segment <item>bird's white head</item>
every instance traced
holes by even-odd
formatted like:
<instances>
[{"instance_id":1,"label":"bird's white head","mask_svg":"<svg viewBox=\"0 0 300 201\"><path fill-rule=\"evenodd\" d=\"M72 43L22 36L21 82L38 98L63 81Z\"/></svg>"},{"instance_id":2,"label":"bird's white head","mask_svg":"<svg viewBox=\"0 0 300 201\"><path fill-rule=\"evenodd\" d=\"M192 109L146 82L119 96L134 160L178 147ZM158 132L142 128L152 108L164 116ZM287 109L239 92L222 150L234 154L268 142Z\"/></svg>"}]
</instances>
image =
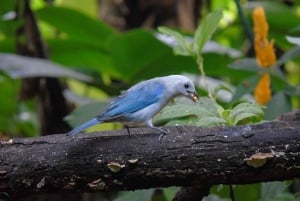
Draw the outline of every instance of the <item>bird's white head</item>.
<instances>
[{"instance_id":1,"label":"bird's white head","mask_svg":"<svg viewBox=\"0 0 300 201\"><path fill-rule=\"evenodd\" d=\"M173 96L182 95L187 97L196 102L199 100L199 97L195 89L195 87L192 81L186 77L181 75L172 75L164 77L164 81L166 85L170 89Z\"/></svg>"}]
</instances>

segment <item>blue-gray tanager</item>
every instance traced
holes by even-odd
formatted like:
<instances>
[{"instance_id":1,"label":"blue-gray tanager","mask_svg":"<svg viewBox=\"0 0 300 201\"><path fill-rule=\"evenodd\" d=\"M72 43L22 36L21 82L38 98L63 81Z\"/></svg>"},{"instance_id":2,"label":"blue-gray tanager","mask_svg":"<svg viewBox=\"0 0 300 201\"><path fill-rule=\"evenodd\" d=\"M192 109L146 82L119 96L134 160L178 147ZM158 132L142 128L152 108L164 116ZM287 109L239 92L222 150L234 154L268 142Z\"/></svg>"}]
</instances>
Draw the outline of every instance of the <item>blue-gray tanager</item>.
<instances>
[{"instance_id":1,"label":"blue-gray tanager","mask_svg":"<svg viewBox=\"0 0 300 201\"><path fill-rule=\"evenodd\" d=\"M145 123L149 127L154 129L166 135L166 131L158 127L153 126L152 119L172 98L181 95L185 96L191 99L195 102L197 102L199 98L196 92L194 85L191 80L181 75L169 75L171 76L159 77L141 82L133 86L123 93L108 105L104 112L90 120L82 124L67 134L74 135L91 126L104 122L122 122L127 125L138 123Z\"/></svg>"}]
</instances>

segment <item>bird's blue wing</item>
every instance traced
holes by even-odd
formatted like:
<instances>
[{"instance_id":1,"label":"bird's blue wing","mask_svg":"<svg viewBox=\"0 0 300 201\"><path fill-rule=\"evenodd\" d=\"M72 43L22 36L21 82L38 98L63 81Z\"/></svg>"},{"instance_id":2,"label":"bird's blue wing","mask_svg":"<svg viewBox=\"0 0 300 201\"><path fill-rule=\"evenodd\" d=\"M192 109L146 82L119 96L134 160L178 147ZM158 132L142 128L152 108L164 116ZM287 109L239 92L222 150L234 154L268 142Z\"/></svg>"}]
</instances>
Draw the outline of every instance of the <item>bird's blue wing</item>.
<instances>
[{"instance_id":1,"label":"bird's blue wing","mask_svg":"<svg viewBox=\"0 0 300 201\"><path fill-rule=\"evenodd\" d=\"M119 96L116 100L112 102L102 114L98 116L98 119L103 119L105 122L105 119L112 119L115 117L133 113L146 107L156 102L160 99L163 94L164 90L164 86L160 83L156 82L149 83L145 82L141 86L137 86L127 91Z\"/></svg>"}]
</instances>

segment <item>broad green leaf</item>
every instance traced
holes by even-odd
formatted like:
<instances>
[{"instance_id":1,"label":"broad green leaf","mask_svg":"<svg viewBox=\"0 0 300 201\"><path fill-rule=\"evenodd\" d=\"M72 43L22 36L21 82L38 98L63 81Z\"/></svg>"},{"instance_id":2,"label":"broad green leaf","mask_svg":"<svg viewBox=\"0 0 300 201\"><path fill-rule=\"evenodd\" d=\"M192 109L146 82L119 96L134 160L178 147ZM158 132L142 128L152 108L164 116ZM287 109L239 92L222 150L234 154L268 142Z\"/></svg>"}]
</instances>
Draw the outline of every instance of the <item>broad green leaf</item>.
<instances>
[{"instance_id":1,"label":"broad green leaf","mask_svg":"<svg viewBox=\"0 0 300 201\"><path fill-rule=\"evenodd\" d=\"M285 79L284 75L279 68L279 64L275 64L275 65L269 68L264 68L259 66L257 63L255 58L243 58L245 59L240 59L233 62L229 64L229 67L232 69L244 70L250 72L254 72L259 73L257 72L264 73L272 73L273 75L278 77L282 79L283 80ZM280 65L282 65L281 63Z\"/></svg>"},{"instance_id":2,"label":"broad green leaf","mask_svg":"<svg viewBox=\"0 0 300 201\"><path fill-rule=\"evenodd\" d=\"M300 87L299 85L297 86L288 86L283 89L284 93L289 96L295 96L299 98L300 98Z\"/></svg>"},{"instance_id":3,"label":"broad green leaf","mask_svg":"<svg viewBox=\"0 0 300 201\"><path fill-rule=\"evenodd\" d=\"M113 66L114 71L119 72L118 75L122 75L122 78L129 82L133 80L140 80L152 78L158 76L173 74L180 74L184 72L199 74L199 69L193 57L187 56L174 55L172 48L159 41L151 32L137 29L129 32L112 37L111 44L112 50L111 57L114 67ZM207 53L203 55L206 74L212 76L227 76L234 80L241 80L250 75L249 73L238 70L233 70L226 67L229 62L231 62L231 58L227 55L221 55L213 53Z\"/></svg>"},{"instance_id":4,"label":"broad green leaf","mask_svg":"<svg viewBox=\"0 0 300 201\"><path fill-rule=\"evenodd\" d=\"M234 121L232 125L244 125L249 123L258 122L262 120L262 118L256 118L258 117L257 115L252 113L248 113L244 112L245 113L241 113L235 116Z\"/></svg>"},{"instance_id":5,"label":"broad green leaf","mask_svg":"<svg viewBox=\"0 0 300 201\"><path fill-rule=\"evenodd\" d=\"M295 34L299 32L300 32L300 25L298 25L294 27L288 32Z\"/></svg>"},{"instance_id":6,"label":"broad green leaf","mask_svg":"<svg viewBox=\"0 0 300 201\"><path fill-rule=\"evenodd\" d=\"M254 201L258 200L260 192L260 188L261 184L259 183L255 184L239 185L233 185L234 192L235 196L235 199L239 201ZM228 185L218 185L212 187L210 192L214 195L218 195L220 198L227 199L231 200L230 196L229 187Z\"/></svg>"},{"instance_id":7,"label":"broad green leaf","mask_svg":"<svg viewBox=\"0 0 300 201\"><path fill-rule=\"evenodd\" d=\"M199 105L203 108L204 108L212 114L214 115L212 116L219 116L220 114L223 110L223 108L221 106L211 99L207 97L201 97L199 100Z\"/></svg>"},{"instance_id":8,"label":"broad green leaf","mask_svg":"<svg viewBox=\"0 0 300 201\"><path fill-rule=\"evenodd\" d=\"M47 6L41 9L40 9L35 12L38 18L39 19L49 24L54 27L59 31L63 33L67 34L67 38L72 38L86 43L92 45L105 48L104 49L110 48L108 46L108 38L109 38L116 33L111 27L100 21L96 19L90 17L78 11L68 8L52 6Z\"/></svg>"},{"instance_id":9,"label":"broad green leaf","mask_svg":"<svg viewBox=\"0 0 300 201\"><path fill-rule=\"evenodd\" d=\"M176 44L174 44L174 53L178 55L181 55L188 56L192 55L191 48L191 42L188 42L184 36L178 32L166 27L158 27L158 31L164 34L174 37Z\"/></svg>"},{"instance_id":10,"label":"broad green leaf","mask_svg":"<svg viewBox=\"0 0 300 201\"><path fill-rule=\"evenodd\" d=\"M107 51L103 51L103 49L96 47L90 45L73 39L69 39L65 40L53 39L55 40L48 40L49 49L51 50L51 60L67 66L67 67L80 70L82 72L86 71L91 72L91 71L96 72L100 75L104 73L117 78L123 78L122 74L115 68L111 61L111 57Z\"/></svg>"},{"instance_id":11,"label":"broad green leaf","mask_svg":"<svg viewBox=\"0 0 300 201\"><path fill-rule=\"evenodd\" d=\"M224 110L225 114L220 115L226 120L228 125L232 125L245 124L257 122L261 121L263 117L264 113L262 109L263 107L257 104L248 102L242 102L235 106L233 109L229 110Z\"/></svg>"},{"instance_id":12,"label":"broad green leaf","mask_svg":"<svg viewBox=\"0 0 300 201\"><path fill-rule=\"evenodd\" d=\"M158 121L166 120L168 119L179 118L192 115L196 115L194 114L198 112L193 111L192 107L193 108L194 108L193 106L184 104L174 104L176 105L166 106L163 110L163 111L159 113L158 117L155 119Z\"/></svg>"},{"instance_id":13,"label":"broad green leaf","mask_svg":"<svg viewBox=\"0 0 300 201\"><path fill-rule=\"evenodd\" d=\"M15 39L12 37L7 37L2 40L0 38L0 52L13 53L15 53L15 47L14 49L15 43ZM0 29L1 31L1 26Z\"/></svg>"},{"instance_id":14,"label":"broad green leaf","mask_svg":"<svg viewBox=\"0 0 300 201\"><path fill-rule=\"evenodd\" d=\"M197 125L198 119L194 118L190 118L188 117L186 118L174 119L169 121L169 122L164 125L168 126L171 126L186 125L194 126Z\"/></svg>"},{"instance_id":15,"label":"broad green leaf","mask_svg":"<svg viewBox=\"0 0 300 201\"><path fill-rule=\"evenodd\" d=\"M44 59L27 57L13 54L0 53L0 70L4 71L13 78L17 78L40 77L69 77L74 78L79 80L91 82L92 78L88 76L64 67L60 65Z\"/></svg>"},{"instance_id":16,"label":"broad green leaf","mask_svg":"<svg viewBox=\"0 0 300 201\"><path fill-rule=\"evenodd\" d=\"M152 196L154 192L154 189L149 189L145 190L137 190L133 192L128 191L119 193L118 197L113 201L150 201L152 200Z\"/></svg>"},{"instance_id":17,"label":"broad green leaf","mask_svg":"<svg viewBox=\"0 0 300 201\"><path fill-rule=\"evenodd\" d=\"M168 51L172 51L170 49L155 38L150 32L142 30L133 30L116 36L112 38L111 43L111 47L113 47L112 52L111 50L112 61L119 71L124 77L125 79L129 79L135 75L143 71L148 66L152 65L150 64L162 58Z\"/></svg>"},{"instance_id":18,"label":"broad green leaf","mask_svg":"<svg viewBox=\"0 0 300 201\"><path fill-rule=\"evenodd\" d=\"M206 42L211 39L212 36L218 27L220 21L223 16L223 14L221 10L217 10L208 14L200 23L200 24L197 28L194 37L194 50L196 54L196 55L201 54L202 49Z\"/></svg>"},{"instance_id":19,"label":"broad green leaf","mask_svg":"<svg viewBox=\"0 0 300 201\"><path fill-rule=\"evenodd\" d=\"M234 124L232 125L235 125L240 121L244 119L242 118L246 119L250 117L256 117L261 120L264 113L262 109L262 106L256 105L258 104L248 102L244 102L239 104L233 108L228 116L229 123L230 122Z\"/></svg>"},{"instance_id":20,"label":"broad green leaf","mask_svg":"<svg viewBox=\"0 0 300 201\"><path fill-rule=\"evenodd\" d=\"M258 72L264 70L260 67L259 67L255 58L245 58L243 59L239 59L229 64L229 67L233 69L246 70L244 71L254 72Z\"/></svg>"},{"instance_id":21,"label":"broad green leaf","mask_svg":"<svg viewBox=\"0 0 300 201\"><path fill-rule=\"evenodd\" d=\"M180 118L188 116L195 116L199 118L205 116L213 116L214 114L202 107L197 104L194 105L190 104L176 103L176 104L168 106L167 106L159 113L155 119L155 121L164 121L172 119Z\"/></svg>"},{"instance_id":22,"label":"broad green leaf","mask_svg":"<svg viewBox=\"0 0 300 201\"><path fill-rule=\"evenodd\" d=\"M171 33L167 34L169 32L164 32L165 34L160 33L156 34L155 35L157 39L161 41L165 44L173 48L173 49L178 48L182 48L182 45L184 50L182 55L185 55L194 56L195 53L193 52L192 45L194 41L193 37L192 37L188 35L183 35L180 33L175 32L177 31L170 30L176 33L173 34L179 34L181 39L177 39L179 38L172 35L171 34ZM215 53L219 55L226 55L230 57L231 58L237 58L242 56L242 52L236 49L228 47L219 43L215 41L210 40L203 46L202 53ZM183 43L185 44L180 44L178 43ZM184 52L187 51L189 52Z\"/></svg>"},{"instance_id":23,"label":"broad green leaf","mask_svg":"<svg viewBox=\"0 0 300 201\"><path fill-rule=\"evenodd\" d=\"M12 80L5 76L4 77L0 71L0 84L1 94L6 96L0 99L0 105L6 107L0 107L0 131L7 131L11 130L13 115L17 112L17 108L18 104L17 100L19 84L17 81Z\"/></svg>"},{"instance_id":24,"label":"broad green leaf","mask_svg":"<svg viewBox=\"0 0 300 201\"><path fill-rule=\"evenodd\" d=\"M280 57L275 65L275 67L279 68L282 65L288 61L295 58L295 57L299 57L300 55L300 47L298 46L292 48L287 51Z\"/></svg>"},{"instance_id":25,"label":"broad green leaf","mask_svg":"<svg viewBox=\"0 0 300 201\"><path fill-rule=\"evenodd\" d=\"M271 74L271 87L273 91L273 92L277 93L275 92L281 91L288 87L289 85L289 83L285 80L287 79L282 80L282 79L275 75Z\"/></svg>"},{"instance_id":26,"label":"broad green leaf","mask_svg":"<svg viewBox=\"0 0 300 201\"><path fill-rule=\"evenodd\" d=\"M287 96L281 91L275 94L267 105L267 107L265 113L265 119L268 120L273 120L283 113L292 111L291 103Z\"/></svg>"},{"instance_id":27,"label":"broad green leaf","mask_svg":"<svg viewBox=\"0 0 300 201\"><path fill-rule=\"evenodd\" d=\"M66 117L65 118L66 121L73 127L75 127L84 122L87 121L100 114L108 104L108 101L99 101L91 103L90 103L76 108L73 112Z\"/></svg>"},{"instance_id":28,"label":"broad green leaf","mask_svg":"<svg viewBox=\"0 0 300 201\"><path fill-rule=\"evenodd\" d=\"M260 78L260 76L256 74L256 75L249 77L239 83L234 94L232 98L232 102L238 101L241 97L247 94L252 94L253 89L254 89L258 82Z\"/></svg>"},{"instance_id":29,"label":"broad green leaf","mask_svg":"<svg viewBox=\"0 0 300 201\"><path fill-rule=\"evenodd\" d=\"M228 78L233 82L239 82L250 76L250 75L255 73L244 71L239 69L235 69L227 68L228 64L232 62L232 58L226 55L222 55L214 53L205 53L201 56L203 56L205 72L207 76L217 77ZM199 69L198 72L199 74Z\"/></svg>"},{"instance_id":30,"label":"broad green leaf","mask_svg":"<svg viewBox=\"0 0 300 201\"><path fill-rule=\"evenodd\" d=\"M294 196L290 193L288 193L287 188L288 188L287 184L284 183L286 182L276 181L274 182L270 182L262 183L261 186L261 196L259 200L257 201L286 201L293 200Z\"/></svg>"},{"instance_id":31,"label":"broad green leaf","mask_svg":"<svg viewBox=\"0 0 300 201\"><path fill-rule=\"evenodd\" d=\"M300 46L300 37L298 37L286 36L286 39L291 43L295 45Z\"/></svg>"},{"instance_id":32,"label":"broad green leaf","mask_svg":"<svg viewBox=\"0 0 300 201\"><path fill-rule=\"evenodd\" d=\"M199 126L203 126L208 127L215 126L226 125L227 123L228 122L220 117L202 117L204 118L200 118L195 125Z\"/></svg>"},{"instance_id":33,"label":"broad green leaf","mask_svg":"<svg viewBox=\"0 0 300 201\"><path fill-rule=\"evenodd\" d=\"M213 100L205 97L201 97L198 104L175 103L174 105L166 106L155 118L155 122L163 123L167 122L166 125L197 125L206 126L219 125L225 122L220 116L224 109Z\"/></svg>"},{"instance_id":34,"label":"broad green leaf","mask_svg":"<svg viewBox=\"0 0 300 201\"><path fill-rule=\"evenodd\" d=\"M197 66L192 57L182 56L175 56L173 53L172 48L166 45L157 39L155 37L150 31L139 29L131 31L112 37L110 45L112 48L111 53L111 58L112 62L116 69L123 78L125 80L129 82L138 81L151 78L158 76L174 74L180 74L184 72L197 73L199 72Z\"/></svg>"},{"instance_id":35,"label":"broad green leaf","mask_svg":"<svg viewBox=\"0 0 300 201\"><path fill-rule=\"evenodd\" d=\"M229 201L232 199L228 198L222 198L214 194L209 194L209 195L203 198L202 201Z\"/></svg>"},{"instance_id":36,"label":"broad green leaf","mask_svg":"<svg viewBox=\"0 0 300 201\"><path fill-rule=\"evenodd\" d=\"M180 187L167 187L169 188L164 188L162 189L163 193L166 198L166 201L171 201L174 197L177 192L178 192L179 188Z\"/></svg>"}]
</instances>

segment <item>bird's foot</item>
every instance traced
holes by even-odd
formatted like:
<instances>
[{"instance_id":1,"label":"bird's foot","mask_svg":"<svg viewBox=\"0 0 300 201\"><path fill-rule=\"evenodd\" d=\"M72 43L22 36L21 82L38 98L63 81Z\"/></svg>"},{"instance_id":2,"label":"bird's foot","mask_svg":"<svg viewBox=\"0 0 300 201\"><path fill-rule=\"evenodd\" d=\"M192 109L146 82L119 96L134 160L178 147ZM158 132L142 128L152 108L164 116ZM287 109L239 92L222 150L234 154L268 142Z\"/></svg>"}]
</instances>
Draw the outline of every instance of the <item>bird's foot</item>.
<instances>
[{"instance_id":1,"label":"bird's foot","mask_svg":"<svg viewBox=\"0 0 300 201\"><path fill-rule=\"evenodd\" d=\"M157 127L151 127L154 129L160 132L159 138L159 142L161 142L164 137L168 134L168 131L165 130L161 128Z\"/></svg>"},{"instance_id":2,"label":"bird's foot","mask_svg":"<svg viewBox=\"0 0 300 201\"><path fill-rule=\"evenodd\" d=\"M159 136L159 142L161 142L163 138L168 134L166 133L161 133Z\"/></svg>"}]
</instances>

